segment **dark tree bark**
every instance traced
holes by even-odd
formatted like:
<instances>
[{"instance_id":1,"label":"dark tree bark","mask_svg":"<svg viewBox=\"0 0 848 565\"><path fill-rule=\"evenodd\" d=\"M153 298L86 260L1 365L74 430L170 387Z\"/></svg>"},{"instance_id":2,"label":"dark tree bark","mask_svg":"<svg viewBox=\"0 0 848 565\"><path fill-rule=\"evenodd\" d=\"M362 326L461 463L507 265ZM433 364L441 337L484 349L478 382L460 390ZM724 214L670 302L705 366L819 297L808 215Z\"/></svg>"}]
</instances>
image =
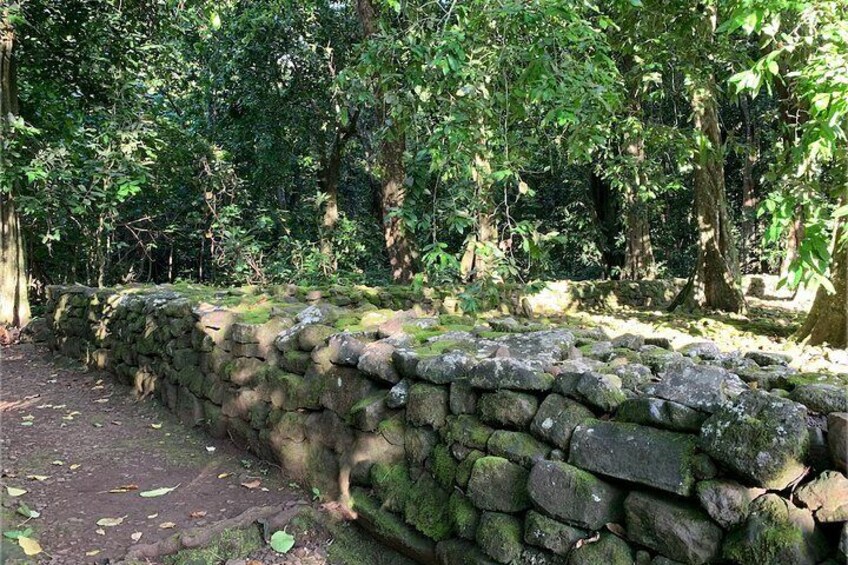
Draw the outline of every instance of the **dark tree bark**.
<instances>
[{"instance_id":1,"label":"dark tree bark","mask_svg":"<svg viewBox=\"0 0 848 565\"><path fill-rule=\"evenodd\" d=\"M799 205L794 211L794 215L787 234L783 258L781 262L780 271L781 278L786 278L789 274L793 262L798 258L801 242L804 236L803 207Z\"/></svg>"},{"instance_id":2,"label":"dark tree bark","mask_svg":"<svg viewBox=\"0 0 848 565\"><path fill-rule=\"evenodd\" d=\"M751 119L748 96L741 96L740 103L744 120L746 151L742 172L742 195L741 246L740 255L744 272L759 272L760 260L757 252L757 228L756 209L759 203L757 192L757 186L753 171L758 157L757 142L754 125Z\"/></svg>"},{"instance_id":3,"label":"dark tree bark","mask_svg":"<svg viewBox=\"0 0 848 565\"><path fill-rule=\"evenodd\" d=\"M393 122L387 125L387 111L382 102L382 93L378 90L374 93L379 105L377 118L380 125L387 127L381 142L378 159L381 172L381 200L380 204L384 239L391 269L392 278L396 282L410 282L415 274L415 249L397 212L403 208L405 199L405 178L404 153L406 144L404 132ZM377 33L377 15L371 0L357 0L356 5L357 14L366 39Z\"/></svg>"},{"instance_id":4,"label":"dark tree bark","mask_svg":"<svg viewBox=\"0 0 848 565\"><path fill-rule=\"evenodd\" d=\"M624 264L624 255L616 243L616 239L621 230L620 213L620 205L608 182L592 171L589 181L591 197L594 205L596 223L601 234L601 240L600 244L604 271L603 278L612 278L618 276Z\"/></svg>"},{"instance_id":5,"label":"dark tree bark","mask_svg":"<svg viewBox=\"0 0 848 565\"><path fill-rule=\"evenodd\" d=\"M18 214L15 205L13 186L0 186L0 323L20 327L28 323L30 316L25 258L25 248ZM5 7L2 11L0 25L0 146L4 145L12 134L10 123L18 113L18 105L15 60L15 31L11 22L9 8ZM0 151L0 167L6 168L5 158Z\"/></svg>"},{"instance_id":6,"label":"dark tree bark","mask_svg":"<svg viewBox=\"0 0 848 565\"><path fill-rule=\"evenodd\" d=\"M818 289L813 305L803 325L797 335L798 339L804 340L811 345L820 345L826 343L833 347L844 348L848 347L848 247L844 240L847 228L845 222L841 221L835 232L833 253L830 268L830 279L835 289L835 293L830 293L823 286Z\"/></svg>"},{"instance_id":7,"label":"dark tree bark","mask_svg":"<svg viewBox=\"0 0 848 565\"><path fill-rule=\"evenodd\" d=\"M645 160L644 140L640 132L629 132L624 139L624 151L630 160L635 174L627 175L626 185L624 189L626 245L622 278L632 280L654 279L656 273L656 269L650 234L650 224L646 209L640 198L640 191L646 183L643 167ZM641 105L635 92L631 92L634 101L631 110L631 114L641 118Z\"/></svg>"},{"instance_id":8,"label":"dark tree bark","mask_svg":"<svg viewBox=\"0 0 848 565\"><path fill-rule=\"evenodd\" d=\"M679 307L689 310L707 309L734 312L745 312L747 308L741 288L741 276L726 198L722 144L716 100L714 79L711 73L705 70L698 70L690 75L690 98L695 130L702 142L696 145L694 179L694 210L699 234L698 255L694 272L687 284L671 304L672 309ZM704 7L706 12L703 22L704 48L709 50L716 27L716 9L714 5Z\"/></svg>"}]
</instances>

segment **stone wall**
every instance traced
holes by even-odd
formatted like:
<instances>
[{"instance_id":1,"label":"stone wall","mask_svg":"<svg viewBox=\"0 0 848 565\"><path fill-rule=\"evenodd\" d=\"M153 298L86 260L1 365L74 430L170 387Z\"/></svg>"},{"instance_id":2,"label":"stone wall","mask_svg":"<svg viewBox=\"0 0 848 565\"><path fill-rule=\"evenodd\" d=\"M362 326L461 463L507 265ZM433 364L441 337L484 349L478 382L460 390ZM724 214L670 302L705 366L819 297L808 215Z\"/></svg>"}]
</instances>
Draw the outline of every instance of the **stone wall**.
<instances>
[{"instance_id":1,"label":"stone wall","mask_svg":"<svg viewBox=\"0 0 848 565\"><path fill-rule=\"evenodd\" d=\"M383 311L364 298L346 300L343 308L324 301L326 295L287 298L259 325L232 309L162 289L122 291L53 286L47 310L53 348L111 372L142 395L156 397L190 426L197 426L279 464L291 476L319 489L322 496L352 505L360 523L380 539L424 563L558 563L577 564L684 563L844 563L848 540L848 481L845 477L848 442L848 399L845 376L799 374L779 355L756 352L722 353L710 342L672 351L665 339L627 335L611 338L598 331L553 327L531 320L508 318L470 321L419 310Z\"/></svg>"}]
</instances>

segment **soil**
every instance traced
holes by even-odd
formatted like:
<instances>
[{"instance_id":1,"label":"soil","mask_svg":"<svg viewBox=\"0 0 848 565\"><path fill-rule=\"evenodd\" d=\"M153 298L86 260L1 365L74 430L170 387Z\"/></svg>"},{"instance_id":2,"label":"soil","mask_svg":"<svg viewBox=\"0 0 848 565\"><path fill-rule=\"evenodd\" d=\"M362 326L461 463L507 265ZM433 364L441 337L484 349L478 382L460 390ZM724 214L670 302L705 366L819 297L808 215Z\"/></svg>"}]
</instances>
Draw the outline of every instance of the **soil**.
<instances>
[{"instance_id":1,"label":"soil","mask_svg":"<svg viewBox=\"0 0 848 565\"><path fill-rule=\"evenodd\" d=\"M52 356L45 347L27 344L0 349L0 466L2 470L2 531L30 529L44 551L27 559L16 541L4 537L0 546L0 563L49 563L54 565L120 562L132 548L155 543L186 529L208 527L257 507L276 506L282 510L303 508L289 532L296 534L296 546L283 556L267 547L260 533L252 546L239 535L203 555L147 558L141 563L249 563L253 565L366 562L352 555L333 556L333 540L345 537L346 552L361 546L377 552L380 558L370 562L397 562L386 548L378 549L348 524L332 524L320 508L319 496L288 480L280 469L250 456L226 440L211 439L198 429L188 429L154 399L138 403L130 389L113 381L110 376ZM177 487L162 496L142 498L141 493L165 487ZM22 504L41 515L29 520L17 511ZM102 518L123 519L117 526L97 526ZM25 489L27 493L13 498L6 487ZM245 555L221 555L227 552L250 551Z\"/></svg>"}]
</instances>

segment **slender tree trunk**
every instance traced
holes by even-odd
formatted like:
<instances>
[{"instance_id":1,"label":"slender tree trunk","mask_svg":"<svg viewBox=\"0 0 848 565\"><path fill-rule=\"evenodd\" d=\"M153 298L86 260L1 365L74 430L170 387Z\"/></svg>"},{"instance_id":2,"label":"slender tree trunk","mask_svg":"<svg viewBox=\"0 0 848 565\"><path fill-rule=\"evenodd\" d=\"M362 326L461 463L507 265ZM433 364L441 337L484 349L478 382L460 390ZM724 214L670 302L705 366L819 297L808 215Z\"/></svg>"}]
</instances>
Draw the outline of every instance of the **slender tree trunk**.
<instances>
[{"instance_id":1,"label":"slender tree trunk","mask_svg":"<svg viewBox=\"0 0 848 565\"><path fill-rule=\"evenodd\" d=\"M595 221L601 236L599 244L603 263L603 278L617 278L624 265L625 258L623 252L617 245L616 239L621 230L620 213L620 204L613 193L609 183L594 172L590 172L589 185L595 213Z\"/></svg>"},{"instance_id":2,"label":"slender tree trunk","mask_svg":"<svg viewBox=\"0 0 848 565\"><path fill-rule=\"evenodd\" d=\"M13 186L0 185L0 324L7 324L18 327L26 325L30 318L30 312L23 236L15 204ZM3 148L8 142L11 131L10 122L18 113L18 106L15 62L14 58L15 34L11 21L8 7L2 9L0 25L0 167L6 167Z\"/></svg>"},{"instance_id":3,"label":"slender tree trunk","mask_svg":"<svg viewBox=\"0 0 848 565\"><path fill-rule=\"evenodd\" d=\"M478 154L475 158L474 173L474 180L476 184L476 198L478 207L476 231L466 239L465 250L460 263L460 270L462 278L466 280L478 280L490 275L494 265L494 253L498 243L497 221L494 213L495 207L492 197L491 168L489 160Z\"/></svg>"},{"instance_id":4,"label":"slender tree trunk","mask_svg":"<svg viewBox=\"0 0 848 565\"><path fill-rule=\"evenodd\" d=\"M699 233L698 255L695 270L689 282L671 304L671 308L682 307L689 310L710 309L732 312L745 312L747 308L742 291L737 251L732 233L725 188L723 149L715 93L714 77L707 70L698 70L689 77L690 99L695 129L698 139L695 155L694 188L694 210ZM711 49L716 26L716 9L714 5L705 6L704 33L703 49Z\"/></svg>"},{"instance_id":5,"label":"slender tree trunk","mask_svg":"<svg viewBox=\"0 0 848 565\"><path fill-rule=\"evenodd\" d=\"M382 93L377 89L375 97L380 105L378 112L378 124L386 126L386 131L381 142L379 160L382 180L381 201L381 210L384 239L390 264L392 277L395 282L410 282L415 272L415 251L398 213L403 207L405 199L405 180L404 153L406 144L405 135L394 121L388 124L387 112L382 101ZM377 15L371 0L357 0L356 5L357 12L366 40L377 33Z\"/></svg>"},{"instance_id":6,"label":"slender tree trunk","mask_svg":"<svg viewBox=\"0 0 848 565\"><path fill-rule=\"evenodd\" d=\"M337 269L337 260L333 247L333 236L339 220L338 189L341 176L342 160L345 146L349 138L355 130L358 113L354 113L346 127L336 131L332 142L326 154L322 159L321 174L322 191L325 197L324 209L321 221L321 252L328 259L325 265L325 274L329 274Z\"/></svg>"},{"instance_id":7,"label":"slender tree trunk","mask_svg":"<svg viewBox=\"0 0 848 565\"><path fill-rule=\"evenodd\" d=\"M757 250L757 229L756 210L758 203L758 199L756 191L756 181L753 174L753 169L757 160L758 152L756 146L756 137L754 131L754 125L750 117L749 101L747 96L743 96L740 100L744 121L746 144L746 153L742 173L742 189L741 260L744 272L759 272L759 263Z\"/></svg>"},{"instance_id":8,"label":"slender tree trunk","mask_svg":"<svg viewBox=\"0 0 848 565\"><path fill-rule=\"evenodd\" d=\"M624 151L633 166L632 174L627 175L629 180L624 190L624 197L626 212L625 220L626 242L624 265L622 278L631 280L654 279L656 272L655 262L650 235L650 224L647 212L640 196L641 189L646 183L643 169L645 160L644 140L640 131L630 131L624 138ZM633 116L641 118L641 105L638 101L637 94L633 92L634 101L631 111Z\"/></svg>"}]
</instances>

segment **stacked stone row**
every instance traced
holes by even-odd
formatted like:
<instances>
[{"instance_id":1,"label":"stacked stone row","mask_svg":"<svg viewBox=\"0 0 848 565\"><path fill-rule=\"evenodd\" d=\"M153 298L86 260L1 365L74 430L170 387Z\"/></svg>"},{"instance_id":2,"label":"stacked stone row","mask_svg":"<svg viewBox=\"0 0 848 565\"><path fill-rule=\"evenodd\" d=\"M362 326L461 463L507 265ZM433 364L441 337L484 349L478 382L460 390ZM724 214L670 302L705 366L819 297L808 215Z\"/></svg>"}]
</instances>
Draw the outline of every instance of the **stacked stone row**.
<instances>
[{"instance_id":1,"label":"stacked stone row","mask_svg":"<svg viewBox=\"0 0 848 565\"><path fill-rule=\"evenodd\" d=\"M48 313L56 348L110 370L143 391L150 389L188 425L202 425L211 433L277 462L290 474L318 488L328 499L342 495L350 479L355 510L374 534L423 562L460 563L815 563L843 559L848 537L848 481L844 477L848 399L843 385L823 383L796 384L784 358L771 354L724 355L708 343L673 352L666 342L627 335L612 341L597 333L550 329L483 339L463 333L439 335L422 347L409 334L437 325L438 320L403 314L366 332L346 333L328 325L336 315L328 306L293 303L264 325L243 324L227 309L196 306L171 293L128 295L74 288L54 290ZM504 321L491 327L516 331L515 324Z\"/></svg>"}]
</instances>

